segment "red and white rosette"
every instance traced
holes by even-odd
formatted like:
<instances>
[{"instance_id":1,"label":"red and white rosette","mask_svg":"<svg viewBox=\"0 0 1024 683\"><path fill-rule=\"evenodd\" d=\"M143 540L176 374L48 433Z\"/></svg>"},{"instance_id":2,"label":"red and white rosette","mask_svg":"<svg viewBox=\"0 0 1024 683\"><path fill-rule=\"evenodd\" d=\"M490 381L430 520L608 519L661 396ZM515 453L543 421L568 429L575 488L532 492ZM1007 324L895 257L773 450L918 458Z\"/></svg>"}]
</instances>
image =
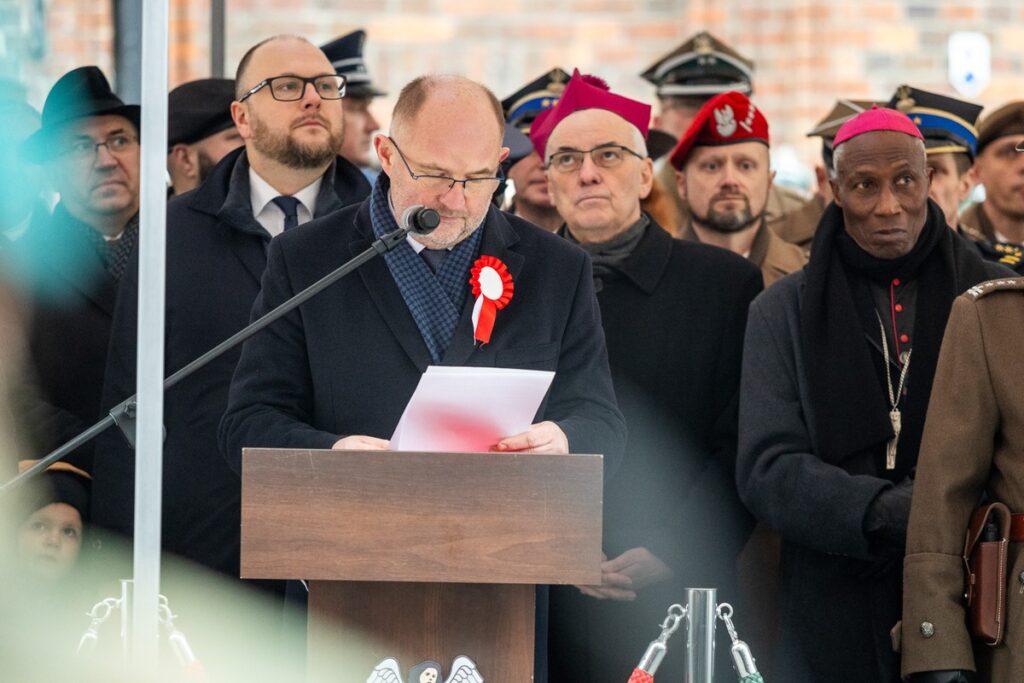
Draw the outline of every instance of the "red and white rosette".
<instances>
[{"instance_id":1,"label":"red and white rosette","mask_svg":"<svg viewBox=\"0 0 1024 683\"><path fill-rule=\"evenodd\" d=\"M506 265L500 260L492 256L482 254L472 266L470 281L475 302L472 316L475 340L484 344L489 343L493 329L497 311L502 309L511 301L514 290L514 284Z\"/></svg>"}]
</instances>

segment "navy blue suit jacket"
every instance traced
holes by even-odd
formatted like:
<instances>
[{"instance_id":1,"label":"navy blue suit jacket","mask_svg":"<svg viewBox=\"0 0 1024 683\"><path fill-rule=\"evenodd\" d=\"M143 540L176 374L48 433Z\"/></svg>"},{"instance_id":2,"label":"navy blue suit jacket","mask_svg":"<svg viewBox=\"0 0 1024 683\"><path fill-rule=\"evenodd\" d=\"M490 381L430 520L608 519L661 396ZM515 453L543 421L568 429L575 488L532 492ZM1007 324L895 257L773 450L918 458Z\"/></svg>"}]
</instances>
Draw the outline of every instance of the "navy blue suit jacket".
<instances>
[{"instance_id":1,"label":"navy blue suit jacket","mask_svg":"<svg viewBox=\"0 0 1024 683\"><path fill-rule=\"evenodd\" d=\"M245 343L231 387L227 410L220 429L221 447L232 466L239 470L242 447L330 448L342 435L362 434L389 439L421 376L431 362L428 350L384 260L378 257ZM468 299L442 365L554 370L557 375L536 419L555 421L567 435L571 452L604 454L606 477L621 456L626 430L613 393L599 309L594 294L589 259L581 249L524 221L491 208L482 227L481 253L495 256L507 265L515 283L515 294L508 306L497 313L491 344L476 346L471 322L472 298ZM254 305L253 318L262 315L370 246L372 239L368 201L285 234L271 243L261 292Z\"/></svg>"}]
</instances>

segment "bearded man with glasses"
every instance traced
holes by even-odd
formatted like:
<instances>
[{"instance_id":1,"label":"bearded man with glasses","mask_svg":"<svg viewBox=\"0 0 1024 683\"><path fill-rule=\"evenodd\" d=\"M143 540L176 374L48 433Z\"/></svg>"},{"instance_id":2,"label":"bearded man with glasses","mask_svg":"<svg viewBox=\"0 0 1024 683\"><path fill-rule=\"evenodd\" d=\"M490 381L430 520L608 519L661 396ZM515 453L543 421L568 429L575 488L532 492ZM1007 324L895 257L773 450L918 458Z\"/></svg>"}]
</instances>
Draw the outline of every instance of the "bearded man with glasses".
<instances>
[{"instance_id":1,"label":"bearded man with glasses","mask_svg":"<svg viewBox=\"0 0 1024 683\"><path fill-rule=\"evenodd\" d=\"M230 113L244 146L227 154L196 189L171 199L167 209L167 244L165 358L169 375L245 326L259 290L269 242L276 234L305 229L305 223L362 200L370 191L362 172L334 152L343 129L342 106L346 85L319 48L297 36L276 36L253 45L239 63ZM240 480L220 455L216 429L226 407L228 388L239 352L237 348L165 394L164 421L166 432L162 548L237 579L239 562ZM93 482L93 523L127 535L133 530L134 451L115 429L98 437ZM138 263L135 258L125 275L125 286L115 313L103 405L115 405L135 391Z\"/></svg>"},{"instance_id":2,"label":"bearded man with glasses","mask_svg":"<svg viewBox=\"0 0 1024 683\"><path fill-rule=\"evenodd\" d=\"M686 586L713 585L735 598L735 560L749 530L749 521L733 485L741 356L747 306L763 287L758 268L723 249L674 239L640 208L653 183L653 167L645 146L651 107L611 92L602 80L575 72L556 106L541 113L530 128L535 149L545 163L550 196L565 223L558 233L590 254L616 395L628 426L627 456L616 476L605 480L604 554L601 585L553 588L550 653L551 680L618 683L627 679L636 661L630 653L642 652L650 637L650 618L678 599ZM658 672L659 679L683 680L684 649L671 649ZM728 667L728 648L719 648L725 657L718 666Z\"/></svg>"}]
</instances>

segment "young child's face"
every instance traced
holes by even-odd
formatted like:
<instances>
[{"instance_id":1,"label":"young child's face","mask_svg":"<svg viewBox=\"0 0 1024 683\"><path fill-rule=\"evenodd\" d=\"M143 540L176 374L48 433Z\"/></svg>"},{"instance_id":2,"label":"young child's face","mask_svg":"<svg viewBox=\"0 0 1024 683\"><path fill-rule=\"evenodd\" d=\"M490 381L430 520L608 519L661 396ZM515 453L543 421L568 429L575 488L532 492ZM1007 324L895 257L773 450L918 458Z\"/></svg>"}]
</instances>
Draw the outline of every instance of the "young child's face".
<instances>
[{"instance_id":1,"label":"young child's face","mask_svg":"<svg viewBox=\"0 0 1024 683\"><path fill-rule=\"evenodd\" d=\"M77 509L64 503L52 503L33 512L21 527L18 536L19 551L23 562L40 577L54 579L61 577L69 571L77 559L81 545L83 527L81 517Z\"/></svg>"}]
</instances>

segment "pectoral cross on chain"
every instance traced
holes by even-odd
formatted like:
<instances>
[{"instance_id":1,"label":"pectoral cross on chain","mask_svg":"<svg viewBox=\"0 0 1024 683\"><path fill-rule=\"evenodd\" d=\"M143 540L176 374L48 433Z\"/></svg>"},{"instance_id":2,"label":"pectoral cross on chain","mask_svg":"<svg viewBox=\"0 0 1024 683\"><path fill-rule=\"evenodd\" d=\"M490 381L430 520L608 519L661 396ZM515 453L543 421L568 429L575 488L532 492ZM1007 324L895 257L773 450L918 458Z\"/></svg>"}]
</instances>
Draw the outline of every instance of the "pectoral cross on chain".
<instances>
[{"instance_id":1,"label":"pectoral cross on chain","mask_svg":"<svg viewBox=\"0 0 1024 683\"><path fill-rule=\"evenodd\" d=\"M886 469L891 470L895 469L896 463L896 453L902 425L901 412L898 408L894 408L889 413L894 435L887 443L886 456Z\"/></svg>"}]
</instances>

